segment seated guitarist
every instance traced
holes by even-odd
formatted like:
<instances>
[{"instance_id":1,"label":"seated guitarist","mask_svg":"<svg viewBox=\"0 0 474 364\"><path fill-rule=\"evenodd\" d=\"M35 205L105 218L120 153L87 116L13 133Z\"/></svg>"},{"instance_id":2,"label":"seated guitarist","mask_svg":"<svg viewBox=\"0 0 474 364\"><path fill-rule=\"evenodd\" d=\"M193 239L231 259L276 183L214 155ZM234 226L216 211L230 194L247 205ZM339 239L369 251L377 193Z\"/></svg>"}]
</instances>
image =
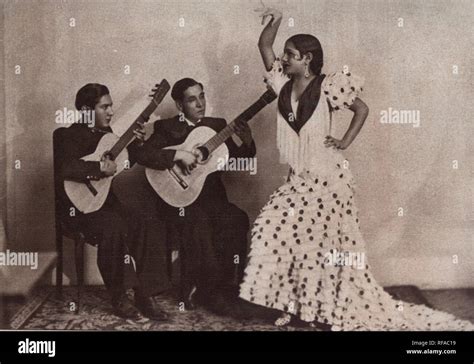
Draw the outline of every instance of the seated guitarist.
<instances>
[{"instance_id":1,"label":"seated guitarist","mask_svg":"<svg viewBox=\"0 0 474 364\"><path fill-rule=\"evenodd\" d=\"M152 225L155 233L165 232L162 222L158 220L150 221L130 212L118 199L111 189L103 206L97 211L87 214L83 214L77 210L67 196L63 187L64 180L84 182L114 175L117 168L116 162L106 158L99 162L81 160L80 158L93 153L104 135L111 132L110 124L113 116L112 101L108 88L102 84L86 84L77 92L75 104L77 109L94 114L95 124L93 128L82 122L84 118L64 129L59 142L59 147L55 150L59 175L55 177L60 184L59 199L61 220L68 230L82 232L89 242L98 243L98 256L97 263L104 282L111 298L115 313L121 317L135 319L139 318L137 306L145 316L155 320L165 320L166 315L153 299L153 295L169 288L166 261L166 249L163 235L151 238L151 234L145 230ZM127 267L136 281L135 306L125 293L124 278ZM136 139L127 147L131 160L142 143L144 131L139 129L136 133ZM124 257L127 253L135 259L136 275L133 269L133 261Z\"/></svg>"},{"instance_id":2,"label":"seated guitarist","mask_svg":"<svg viewBox=\"0 0 474 364\"><path fill-rule=\"evenodd\" d=\"M167 218L170 227L174 227L179 233L172 238L181 240L180 255L182 260L181 277L181 295L187 309L193 309L196 303L204 305L217 313L230 314L229 293L236 295L238 285L242 277L247 254L247 234L249 227L248 215L228 200L225 187L221 180L222 171L208 175L201 193L195 202L183 209L172 207L158 197L158 213ZM169 169L176 163L187 173L191 173L196 166L196 156L188 151L162 148L182 144L192 130L200 126L207 126L218 132L227 126L226 120L219 118L205 117L206 99L202 84L190 78L183 78L173 86L171 94L181 114L169 119L156 121L153 134L136 154L137 162L151 168L160 170ZM236 133L242 141L240 148L230 137L226 142L231 157L251 158L255 156L256 149L250 129L246 123L242 122L237 125Z\"/></svg>"}]
</instances>

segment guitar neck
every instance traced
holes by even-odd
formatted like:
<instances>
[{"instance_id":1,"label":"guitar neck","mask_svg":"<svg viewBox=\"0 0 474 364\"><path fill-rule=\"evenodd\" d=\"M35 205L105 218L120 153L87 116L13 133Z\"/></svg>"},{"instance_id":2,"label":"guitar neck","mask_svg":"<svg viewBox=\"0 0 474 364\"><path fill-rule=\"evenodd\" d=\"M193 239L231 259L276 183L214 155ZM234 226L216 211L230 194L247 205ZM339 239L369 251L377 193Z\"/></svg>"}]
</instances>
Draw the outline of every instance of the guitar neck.
<instances>
[{"instance_id":1,"label":"guitar neck","mask_svg":"<svg viewBox=\"0 0 474 364\"><path fill-rule=\"evenodd\" d=\"M170 86L166 79L163 79L157 90L155 95L152 100L141 114L137 118L115 144L107 154L109 155L112 160L115 160L122 150L127 147L129 143L133 140L135 136L134 131L140 129L140 124L143 124L147 122L152 114L164 98L169 90Z\"/></svg>"},{"instance_id":2,"label":"guitar neck","mask_svg":"<svg viewBox=\"0 0 474 364\"><path fill-rule=\"evenodd\" d=\"M148 121L150 116L157 107L154 100L153 100L131 125L126 131L119 139L114 145L111 149L108 154L112 160L115 160L122 151L132 141L135 136L134 131L140 129L140 123L142 124Z\"/></svg>"},{"instance_id":3,"label":"guitar neck","mask_svg":"<svg viewBox=\"0 0 474 364\"><path fill-rule=\"evenodd\" d=\"M236 130L236 126L238 122L244 122L246 123L250 120L260 111L267 105L271 103L277 96L273 91L269 90L264 94L260 97L256 102L249 107L222 130L213 137L207 142L202 146L206 148L210 154L221 145L229 138L234 134Z\"/></svg>"}]
</instances>

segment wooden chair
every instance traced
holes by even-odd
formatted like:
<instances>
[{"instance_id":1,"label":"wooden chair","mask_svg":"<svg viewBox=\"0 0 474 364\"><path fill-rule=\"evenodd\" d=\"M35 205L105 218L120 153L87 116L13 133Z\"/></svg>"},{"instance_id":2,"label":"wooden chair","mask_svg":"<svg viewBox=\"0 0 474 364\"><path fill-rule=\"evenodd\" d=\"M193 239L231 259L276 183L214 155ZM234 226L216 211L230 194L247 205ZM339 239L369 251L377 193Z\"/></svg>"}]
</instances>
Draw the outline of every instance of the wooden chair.
<instances>
[{"instance_id":1,"label":"wooden chair","mask_svg":"<svg viewBox=\"0 0 474 364\"><path fill-rule=\"evenodd\" d=\"M57 129L53 132L53 149L54 171L55 206L55 220L56 242L57 259L56 270L56 287L58 296L62 294L63 278L63 238L73 239L75 247L74 252L77 290L76 300L77 299L75 312L79 313L81 299L84 283L84 244L89 243L92 245L97 245L87 241L85 235L79 231L75 231L67 226L61 219L60 212L60 205L59 195L62 182L59 173L59 161L58 157L63 151L63 147L61 141L63 140L62 135L67 128L62 127Z\"/></svg>"},{"instance_id":2,"label":"wooden chair","mask_svg":"<svg viewBox=\"0 0 474 364\"><path fill-rule=\"evenodd\" d=\"M60 211L60 203L61 179L59 173L59 159L56 157L63 153L63 146L61 141L64 140L63 133L67 128L62 127L56 129L53 133L53 149L54 171L55 205L55 218L56 240L57 261L56 268L56 290L58 295L61 296L63 283L63 241L65 237L74 241L74 256L77 285L76 306L76 313L79 313L81 299L84 283L84 246L86 243L90 245L96 246L97 242L88 240L82 232L73 230L69 227L61 220ZM172 251L180 250L176 244L169 245L168 260L169 274L174 284L179 285L182 260L179 258L174 262L172 262Z\"/></svg>"}]
</instances>

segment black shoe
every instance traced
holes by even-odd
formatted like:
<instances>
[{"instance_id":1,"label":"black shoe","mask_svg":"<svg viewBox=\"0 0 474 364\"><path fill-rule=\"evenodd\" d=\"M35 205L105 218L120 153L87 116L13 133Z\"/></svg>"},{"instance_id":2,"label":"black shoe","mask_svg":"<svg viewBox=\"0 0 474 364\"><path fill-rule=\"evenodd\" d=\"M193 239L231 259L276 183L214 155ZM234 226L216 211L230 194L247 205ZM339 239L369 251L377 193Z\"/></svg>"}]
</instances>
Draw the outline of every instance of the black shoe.
<instances>
[{"instance_id":1,"label":"black shoe","mask_svg":"<svg viewBox=\"0 0 474 364\"><path fill-rule=\"evenodd\" d=\"M184 309L187 311L191 311L195 310L197 305L196 304L195 300L192 298L190 299L185 299L181 301L184 303Z\"/></svg>"},{"instance_id":2,"label":"black shoe","mask_svg":"<svg viewBox=\"0 0 474 364\"><path fill-rule=\"evenodd\" d=\"M228 298L223 294L219 292L212 293L207 298L205 303L202 303L209 311L220 316L224 316L236 318L242 318L242 313L239 307L234 300Z\"/></svg>"},{"instance_id":3,"label":"black shoe","mask_svg":"<svg viewBox=\"0 0 474 364\"><path fill-rule=\"evenodd\" d=\"M124 294L113 300L112 304L116 315L122 318L135 320L140 318L140 314L137 308L134 306L132 301Z\"/></svg>"},{"instance_id":4,"label":"black shoe","mask_svg":"<svg viewBox=\"0 0 474 364\"><path fill-rule=\"evenodd\" d=\"M197 289L198 288L194 287L190 290L191 291L184 294L184 298L181 300L184 304L184 306L185 310L190 311L195 310L197 306L196 299L196 293Z\"/></svg>"},{"instance_id":5,"label":"black shoe","mask_svg":"<svg viewBox=\"0 0 474 364\"><path fill-rule=\"evenodd\" d=\"M150 319L157 321L167 321L169 318L167 314L161 309L155 300L152 296L146 297L140 296L136 296L136 303L142 314Z\"/></svg>"}]
</instances>

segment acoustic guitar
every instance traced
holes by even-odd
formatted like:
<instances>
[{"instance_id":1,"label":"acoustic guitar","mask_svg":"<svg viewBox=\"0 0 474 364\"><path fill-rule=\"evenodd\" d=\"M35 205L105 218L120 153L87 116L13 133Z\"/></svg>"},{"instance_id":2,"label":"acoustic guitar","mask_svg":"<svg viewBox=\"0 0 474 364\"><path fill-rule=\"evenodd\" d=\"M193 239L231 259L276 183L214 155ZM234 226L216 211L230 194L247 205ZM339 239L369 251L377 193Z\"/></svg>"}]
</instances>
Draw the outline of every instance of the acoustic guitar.
<instances>
[{"instance_id":1,"label":"acoustic guitar","mask_svg":"<svg viewBox=\"0 0 474 364\"><path fill-rule=\"evenodd\" d=\"M105 177L95 181L92 180L85 183L65 180L64 184L65 192L71 201L78 210L85 214L97 211L102 207L107 197L114 177L128 167L128 153L126 147L132 142L135 137L134 131L140 128L140 125L148 121L151 115L162 101L170 89L170 85L165 78L161 83L156 85L156 89L153 89L152 99L148 105L120 138L116 135L112 133L105 134L100 140L95 152L80 159L87 161L95 161L100 162L104 156L106 156L117 163L117 172L112 176Z\"/></svg>"},{"instance_id":2,"label":"acoustic guitar","mask_svg":"<svg viewBox=\"0 0 474 364\"><path fill-rule=\"evenodd\" d=\"M273 90L269 89L253 104L217 134L212 128L205 126L199 126L192 130L183 143L179 145L166 147L165 149L172 149L189 151L199 156L197 166L189 175L185 175L180 167L175 164L172 168L164 170L159 170L148 168L146 170L146 176L150 184L158 195L166 202L170 205L176 207L182 207L189 206L199 197L206 179L208 175L217 171L224 161L228 161L229 153L225 141L235 133L235 128L238 121L248 122L251 119L261 110L277 98L277 96Z\"/></svg>"}]
</instances>

